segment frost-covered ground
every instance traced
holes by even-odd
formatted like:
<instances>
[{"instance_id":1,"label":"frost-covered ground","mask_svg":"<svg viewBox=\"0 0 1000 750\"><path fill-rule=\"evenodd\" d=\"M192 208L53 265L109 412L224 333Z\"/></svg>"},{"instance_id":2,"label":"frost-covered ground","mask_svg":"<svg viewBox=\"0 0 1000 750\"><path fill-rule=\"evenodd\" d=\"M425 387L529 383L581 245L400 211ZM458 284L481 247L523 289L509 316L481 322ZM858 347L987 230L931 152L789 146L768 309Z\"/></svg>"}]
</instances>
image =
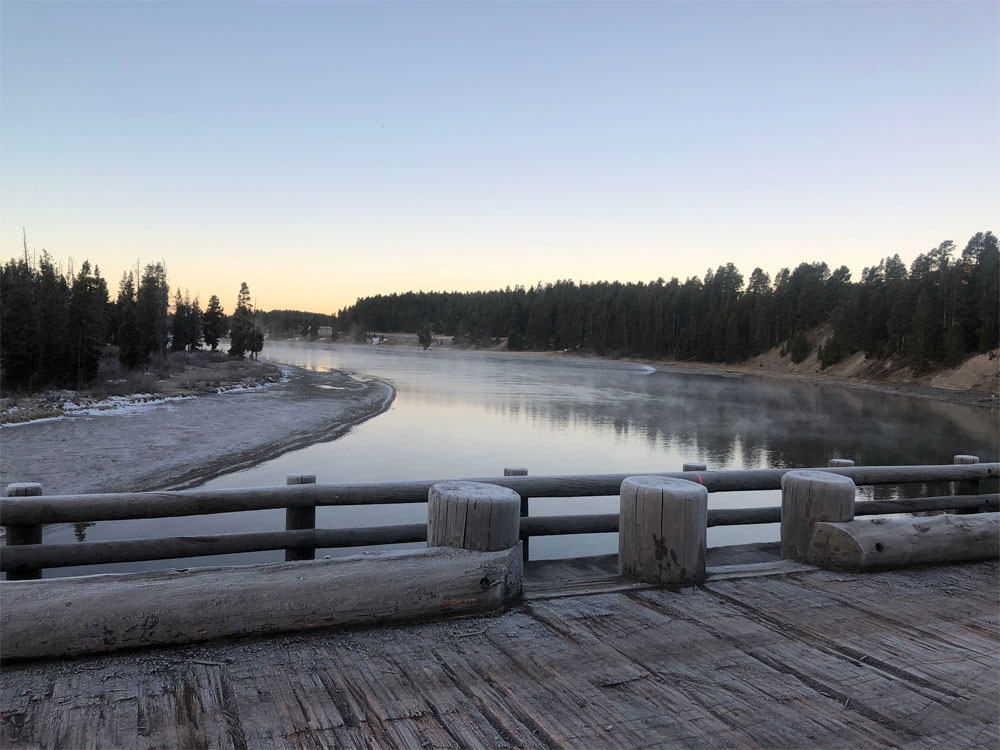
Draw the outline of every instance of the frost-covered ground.
<instances>
[{"instance_id":1,"label":"frost-covered ground","mask_svg":"<svg viewBox=\"0 0 1000 750\"><path fill-rule=\"evenodd\" d=\"M311 443L335 438L354 425L387 409L395 394L390 386L378 381L361 381L345 373L310 371L282 365L283 377L279 383L223 388L205 395L158 396L153 394L109 398L92 404L64 403L61 416L6 426L0 431L0 485L16 482L41 482L45 494L173 489L193 486L215 476L250 466Z\"/></svg>"},{"instance_id":2,"label":"frost-covered ground","mask_svg":"<svg viewBox=\"0 0 1000 750\"><path fill-rule=\"evenodd\" d=\"M128 373L128 377L117 379L97 379L89 391L49 390L27 394L11 393L0 399L0 427L8 428L21 423L49 420L80 414L123 413L170 401L212 393L237 392L265 386L282 381L284 370L279 366L265 361L232 359L221 352L172 352L168 358L150 364L150 371Z\"/></svg>"}]
</instances>

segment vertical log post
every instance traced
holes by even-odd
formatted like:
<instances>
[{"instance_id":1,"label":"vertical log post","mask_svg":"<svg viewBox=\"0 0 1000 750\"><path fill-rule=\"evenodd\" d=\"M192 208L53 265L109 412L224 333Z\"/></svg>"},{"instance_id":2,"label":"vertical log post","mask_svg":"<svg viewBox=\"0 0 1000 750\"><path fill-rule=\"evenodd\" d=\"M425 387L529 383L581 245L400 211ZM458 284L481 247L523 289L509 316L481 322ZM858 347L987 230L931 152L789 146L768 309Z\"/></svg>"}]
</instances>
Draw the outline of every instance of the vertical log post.
<instances>
[{"instance_id":1,"label":"vertical log post","mask_svg":"<svg viewBox=\"0 0 1000 750\"><path fill-rule=\"evenodd\" d=\"M509 467L504 469L503 476L524 476L528 475L528 468L520 467ZM529 516L529 497L525 496L521 496L520 501L520 517L524 518ZM530 539L526 537L522 541L523 545L522 552L524 562L528 561L529 557L529 549Z\"/></svg>"},{"instance_id":2,"label":"vertical log post","mask_svg":"<svg viewBox=\"0 0 1000 750\"><path fill-rule=\"evenodd\" d=\"M286 530L315 530L316 509L315 505L291 507L286 509ZM285 549L285 561L315 560L315 546L304 546ZM309 474L287 476L286 485L316 484L316 476Z\"/></svg>"},{"instance_id":3,"label":"vertical log post","mask_svg":"<svg viewBox=\"0 0 1000 750\"><path fill-rule=\"evenodd\" d=\"M708 494L706 487L686 480L656 476L634 476L625 479L621 486L619 536L619 571L621 575L650 583L681 585L694 585L705 580L705 568Z\"/></svg>"},{"instance_id":4,"label":"vertical log post","mask_svg":"<svg viewBox=\"0 0 1000 750\"><path fill-rule=\"evenodd\" d=\"M482 483L457 481L439 483L432 486L428 494L428 512L427 541L428 547L444 546L482 552L508 550L516 546L519 540L520 516L520 495L508 488Z\"/></svg>"},{"instance_id":5,"label":"vertical log post","mask_svg":"<svg viewBox=\"0 0 1000 750\"><path fill-rule=\"evenodd\" d=\"M973 479L956 482L954 484L954 494L959 495L976 495L980 494L980 480ZM977 464L981 462L978 456L960 454L953 457L953 463L957 465L962 464ZM960 515L968 514L977 512L977 509L952 509L952 513Z\"/></svg>"},{"instance_id":6,"label":"vertical log post","mask_svg":"<svg viewBox=\"0 0 1000 750\"><path fill-rule=\"evenodd\" d=\"M691 471L695 472L702 471L707 471L707 463L691 462L685 462L682 467L682 471L687 472Z\"/></svg>"},{"instance_id":7,"label":"vertical log post","mask_svg":"<svg viewBox=\"0 0 1000 750\"><path fill-rule=\"evenodd\" d=\"M980 494L979 482L976 478L971 480L966 480L955 483L955 494L962 495L975 495ZM970 455L955 455L952 462L957 465L964 464L976 464L980 463L979 457Z\"/></svg>"},{"instance_id":8,"label":"vertical log post","mask_svg":"<svg viewBox=\"0 0 1000 750\"><path fill-rule=\"evenodd\" d=\"M812 470L795 470L785 474L781 479L782 496L781 519L781 557L802 561L806 560L814 525L822 521L842 522L853 520L856 487L852 479L836 474Z\"/></svg>"},{"instance_id":9,"label":"vertical log post","mask_svg":"<svg viewBox=\"0 0 1000 750\"><path fill-rule=\"evenodd\" d=\"M829 460L828 465L830 467L851 467L855 466L855 461L848 459L834 458Z\"/></svg>"},{"instance_id":10,"label":"vertical log post","mask_svg":"<svg viewBox=\"0 0 1000 750\"><path fill-rule=\"evenodd\" d=\"M7 546L37 544L42 544L42 525L37 524L29 525L5 525L5 538ZM7 486L5 493L7 497L26 497L42 495L42 486L38 483L12 483ZM6 580L10 581L21 580L38 580L42 578L42 569L30 569L6 573Z\"/></svg>"}]
</instances>

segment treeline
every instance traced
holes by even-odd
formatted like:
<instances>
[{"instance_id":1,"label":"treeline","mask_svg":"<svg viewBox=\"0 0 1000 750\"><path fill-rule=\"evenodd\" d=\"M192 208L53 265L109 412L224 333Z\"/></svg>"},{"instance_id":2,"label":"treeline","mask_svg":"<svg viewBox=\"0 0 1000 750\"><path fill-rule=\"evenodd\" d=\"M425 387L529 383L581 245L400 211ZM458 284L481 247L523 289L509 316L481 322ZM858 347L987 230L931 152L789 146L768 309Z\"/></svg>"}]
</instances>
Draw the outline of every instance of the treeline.
<instances>
[{"instance_id":1,"label":"treeline","mask_svg":"<svg viewBox=\"0 0 1000 750\"><path fill-rule=\"evenodd\" d=\"M298 336L318 337L320 327L334 327L336 323L336 316L295 310L273 310L266 312L258 311L257 318L260 324L269 335L275 337Z\"/></svg>"},{"instance_id":2,"label":"treeline","mask_svg":"<svg viewBox=\"0 0 1000 750\"><path fill-rule=\"evenodd\" d=\"M97 267L85 261L76 273L63 274L56 267L50 254L43 252L37 266L26 257L10 260L0 268L0 360L4 390L33 389L52 386L81 388L96 379L102 357L115 350L121 366L128 371L143 370L152 357L165 357L168 351L196 350L205 344L215 351L221 338L231 332L230 354L241 358L248 352L253 356L263 348L263 334L255 324L248 287L243 283L232 318L227 317L218 297L213 295L203 311L198 300L177 290L172 300L163 263L148 264L138 278L132 271L123 275L115 299L110 299L108 285Z\"/></svg>"},{"instance_id":3,"label":"treeline","mask_svg":"<svg viewBox=\"0 0 1000 750\"><path fill-rule=\"evenodd\" d=\"M811 351L806 334L821 323L831 324L833 332L818 354L824 368L859 350L870 356L898 358L922 370L936 364L955 364L971 352L990 350L1000 345L1000 252L993 232L974 234L960 254L950 240L917 257L908 269L897 254L865 269L857 282L845 266L832 270L825 262L803 263L792 270L783 267L774 278L760 268L753 269L748 282L732 263L684 281L574 283L570 280L485 292L458 293L414 292L363 298L338 313L338 330L355 332L358 338L371 331L420 332L429 324L433 330L478 345L505 339L510 350L581 350L603 355L652 357L711 362L739 362L780 345L798 363Z\"/></svg>"}]
</instances>

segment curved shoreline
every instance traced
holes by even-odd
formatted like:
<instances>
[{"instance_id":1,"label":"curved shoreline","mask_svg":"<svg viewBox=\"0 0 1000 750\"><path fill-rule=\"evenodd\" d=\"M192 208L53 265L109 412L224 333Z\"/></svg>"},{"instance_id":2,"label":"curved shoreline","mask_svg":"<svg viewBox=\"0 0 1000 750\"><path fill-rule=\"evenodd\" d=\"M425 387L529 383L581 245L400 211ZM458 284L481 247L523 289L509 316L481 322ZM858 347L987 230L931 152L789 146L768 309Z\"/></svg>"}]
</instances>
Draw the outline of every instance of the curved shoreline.
<instances>
[{"instance_id":1,"label":"curved shoreline","mask_svg":"<svg viewBox=\"0 0 1000 750\"><path fill-rule=\"evenodd\" d=\"M378 380L360 381L341 371L319 372L286 365L287 381L264 389L208 395L162 404L127 414L93 414L25 424L3 434L3 458L0 462L0 485L16 482L40 482L46 495L126 491L172 490L189 488L219 476L243 470L312 444L337 439L359 424L390 409L396 395L393 386Z\"/></svg>"},{"instance_id":2,"label":"curved shoreline","mask_svg":"<svg viewBox=\"0 0 1000 750\"><path fill-rule=\"evenodd\" d=\"M600 362L629 365L647 365L660 372L711 375L725 377L750 377L846 388L850 390L857 390L928 399L947 403L989 409L1000 409L1000 393L979 390L927 385L894 380L876 381L848 378L829 375L813 375L753 367L746 364L722 364L693 362L677 362L640 358L622 359L570 352L554 351L511 351L503 349L455 349L442 347L430 349L434 352L485 355L515 359L519 358L554 359L572 362ZM384 344L386 350L423 351L422 347L403 344ZM365 348L370 345L322 341L317 344Z\"/></svg>"},{"instance_id":3,"label":"curved shoreline","mask_svg":"<svg viewBox=\"0 0 1000 750\"><path fill-rule=\"evenodd\" d=\"M174 482L158 489L169 490L190 489L218 477L245 470L266 462L285 454L314 444L333 441L348 434L352 428L387 411L395 400L396 392L391 385L377 381L389 389L390 393L382 402L368 410L359 412L344 420L314 431L291 436L284 442L276 444L247 456L239 463L228 463L217 470L200 470L191 477L180 477Z\"/></svg>"}]
</instances>

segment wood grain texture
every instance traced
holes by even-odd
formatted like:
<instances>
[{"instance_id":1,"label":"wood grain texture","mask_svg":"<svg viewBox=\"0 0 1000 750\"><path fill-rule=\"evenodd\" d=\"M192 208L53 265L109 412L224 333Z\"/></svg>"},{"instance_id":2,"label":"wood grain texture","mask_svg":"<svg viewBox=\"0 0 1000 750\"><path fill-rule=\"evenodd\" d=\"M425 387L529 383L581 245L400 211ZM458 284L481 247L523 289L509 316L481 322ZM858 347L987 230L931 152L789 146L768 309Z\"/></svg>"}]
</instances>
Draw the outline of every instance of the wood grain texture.
<instances>
[{"instance_id":1,"label":"wood grain texture","mask_svg":"<svg viewBox=\"0 0 1000 750\"><path fill-rule=\"evenodd\" d=\"M525 495L520 495L520 516L522 521L530 515L530 497ZM525 467L509 467L504 469L503 473L505 477L514 476L528 476L528 469ZM520 534L522 549L523 559L526 563L530 557L530 535Z\"/></svg>"},{"instance_id":2,"label":"wood grain texture","mask_svg":"<svg viewBox=\"0 0 1000 750\"><path fill-rule=\"evenodd\" d=\"M448 479L413 482L302 485L256 488L46 496L35 498L0 498L0 515L7 524L61 523L195 515L314 505L328 506L412 503L426 502L430 487ZM618 496L622 481L631 476L651 474L700 482L711 492L721 492L780 489L781 478L792 469L758 469L752 470L692 472L632 472L621 474L589 475L501 477L460 480L487 483L510 488L523 497L573 497ZM982 463L973 465L881 466L811 469L851 477L857 485L874 485L979 480L1000 477L1000 463Z\"/></svg>"},{"instance_id":3,"label":"wood grain texture","mask_svg":"<svg viewBox=\"0 0 1000 750\"><path fill-rule=\"evenodd\" d=\"M654 476L629 477L622 483L620 496L619 571L625 577L650 583L690 585L704 580L705 568L707 516L707 491L703 486L687 481Z\"/></svg>"},{"instance_id":4,"label":"wood grain texture","mask_svg":"<svg viewBox=\"0 0 1000 750\"><path fill-rule=\"evenodd\" d=\"M426 524L406 524L377 527L305 530L294 532L268 532L59 544L35 544L0 547L0 570L8 571L229 554L311 545L317 548L339 548L427 541ZM974 512L994 512L1000 509L1000 494L985 494L974 496L941 496L882 501L861 501L855 503L855 517L875 515L949 510L959 508ZM521 543L530 535L538 536L595 533L616 533L619 528L619 513L607 514L527 517L520 520ZM780 522L781 507L709 509L706 522L709 527Z\"/></svg>"},{"instance_id":5,"label":"wood grain texture","mask_svg":"<svg viewBox=\"0 0 1000 750\"><path fill-rule=\"evenodd\" d=\"M315 505L290 507L286 509L286 531L310 530L315 529L316 510ZM315 558L315 547L308 544L285 549L285 561L311 560ZM298 474L296 475L287 475L286 485L316 485L316 476L312 474Z\"/></svg>"},{"instance_id":6,"label":"wood grain texture","mask_svg":"<svg viewBox=\"0 0 1000 750\"><path fill-rule=\"evenodd\" d=\"M994 559L1000 556L1000 513L981 513L973 515L944 515L922 518L892 518L855 520L844 523L818 523L815 527L807 557L809 562L820 567L856 571L866 571L918 565L937 565L976 560Z\"/></svg>"},{"instance_id":7,"label":"wood grain texture","mask_svg":"<svg viewBox=\"0 0 1000 750\"><path fill-rule=\"evenodd\" d=\"M497 551L511 548L517 544L519 536L520 496L510 489L481 483L465 482L447 482L431 486L428 496L428 518L427 533L428 547L440 546L479 551Z\"/></svg>"},{"instance_id":8,"label":"wood grain texture","mask_svg":"<svg viewBox=\"0 0 1000 750\"><path fill-rule=\"evenodd\" d=\"M11 547L16 547L24 545L41 545L43 541L43 525L37 524L7 525L5 529L5 545ZM42 495L42 488L40 483L10 483L6 488L6 497L36 497ZM38 580L42 578L42 568L38 566L27 566L6 574L5 578L10 581L29 580Z\"/></svg>"},{"instance_id":9,"label":"wood grain texture","mask_svg":"<svg viewBox=\"0 0 1000 750\"><path fill-rule=\"evenodd\" d=\"M522 567L520 548L499 552L472 552L440 548L304 562L71 578L5 583L0 621L0 657L3 661L104 652L152 645L196 642L228 636L286 632L328 627L358 626L497 611L521 593Z\"/></svg>"},{"instance_id":10,"label":"wood grain texture","mask_svg":"<svg viewBox=\"0 0 1000 750\"><path fill-rule=\"evenodd\" d=\"M954 486L954 493L960 495L975 495L979 494L981 487L981 482L975 479L956 482ZM954 455L953 463L957 465L970 465L979 464L980 460L978 456L964 454Z\"/></svg>"},{"instance_id":11,"label":"wood grain texture","mask_svg":"<svg viewBox=\"0 0 1000 750\"><path fill-rule=\"evenodd\" d=\"M402 524L377 527L305 530L294 532L267 532L58 544L34 544L0 547L0 571L12 571L162 559L169 559L259 551L311 545L317 548L341 548L427 541L426 524ZM873 515L950 510L958 508L974 512L994 512L1000 509L1000 494L985 494L973 496L941 496L882 501L861 501L855 503L855 517ZM523 543L528 536L535 536L617 532L619 528L619 513L607 514L521 517L519 532ZM781 507L709 509L706 522L709 527L780 522Z\"/></svg>"},{"instance_id":12,"label":"wood grain texture","mask_svg":"<svg viewBox=\"0 0 1000 750\"><path fill-rule=\"evenodd\" d=\"M800 470L787 473L782 479L781 532L781 554L783 558L805 561L815 524L821 521L848 521L854 518L856 487L851 479L833 474L809 470Z\"/></svg>"},{"instance_id":13,"label":"wood grain texture","mask_svg":"<svg viewBox=\"0 0 1000 750\"><path fill-rule=\"evenodd\" d=\"M717 581L675 591L647 588L534 601L498 616L403 626L305 633L7 666L0 674L0 745L4 747L194 748L611 748L996 747L1000 743L996 654L1000 644L1000 579L996 562L859 575L818 571L775 577ZM560 572L580 561L550 561Z\"/></svg>"}]
</instances>

